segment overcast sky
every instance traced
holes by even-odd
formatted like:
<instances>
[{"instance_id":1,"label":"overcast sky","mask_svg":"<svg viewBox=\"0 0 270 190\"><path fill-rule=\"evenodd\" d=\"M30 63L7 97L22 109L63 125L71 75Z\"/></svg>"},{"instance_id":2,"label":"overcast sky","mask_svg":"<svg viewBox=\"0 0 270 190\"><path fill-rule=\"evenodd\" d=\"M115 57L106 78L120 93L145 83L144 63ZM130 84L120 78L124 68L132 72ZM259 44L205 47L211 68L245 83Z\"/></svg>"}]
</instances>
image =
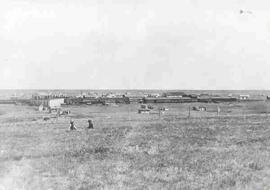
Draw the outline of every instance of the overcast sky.
<instances>
[{"instance_id":1,"label":"overcast sky","mask_svg":"<svg viewBox=\"0 0 270 190\"><path fill-rule=\"evenodd\" d=\"M266 0L167 0L56 0L0 0L0 87L5 89L22 88L42 89L46 88L77 89L85 88L90 89L191 89L270 89L270 2ZM244 11L241 15L240 10Z\"/></svg>"}]
</instances>

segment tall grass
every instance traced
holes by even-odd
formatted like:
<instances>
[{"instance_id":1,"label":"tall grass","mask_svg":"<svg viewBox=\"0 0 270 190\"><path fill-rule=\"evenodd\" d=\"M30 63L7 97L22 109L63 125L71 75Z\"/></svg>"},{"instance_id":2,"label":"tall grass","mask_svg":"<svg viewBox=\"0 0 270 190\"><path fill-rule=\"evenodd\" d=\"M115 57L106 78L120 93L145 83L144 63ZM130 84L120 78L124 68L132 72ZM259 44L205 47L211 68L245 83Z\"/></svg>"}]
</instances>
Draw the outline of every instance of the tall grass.
<instances>
[{"instance_id":1,"label":"tall grass","mask_svg":"<svg viewBox=\"0 0 270 190\"><path fill-rule=\"evenodd\" d=\"M262 105L219 105L223 109L231 112L221 112L219 116L210 112L200 112L192 113L191 118L187 118L187 109L189 105L181 104L177 105L166 105L170 110L160 117L156 115L141 115L136 112L136 105L103 108L94 106L84 107L71 107L72 116L78 129L77 131L68 131L70 118L60 118L47 121L42 120L42 114L34 110L26 109L34 120L28 120L28 116L23 111L9 108L9 113L2 115L0 119L5 122L0 125L0 188L9 189L155 189L263 189L269 187L270 177L270 148L270 135L269 127L270 120L266 114L258 111ZM88 118L94 118L94 129L90 130L86 129ZM7 120L15 115L26 120L15 122ZM216 105L212 104L205 104L211 109L215 109ZM239 113L245 113L244 117Z\"/></svg>"}]
</instances>

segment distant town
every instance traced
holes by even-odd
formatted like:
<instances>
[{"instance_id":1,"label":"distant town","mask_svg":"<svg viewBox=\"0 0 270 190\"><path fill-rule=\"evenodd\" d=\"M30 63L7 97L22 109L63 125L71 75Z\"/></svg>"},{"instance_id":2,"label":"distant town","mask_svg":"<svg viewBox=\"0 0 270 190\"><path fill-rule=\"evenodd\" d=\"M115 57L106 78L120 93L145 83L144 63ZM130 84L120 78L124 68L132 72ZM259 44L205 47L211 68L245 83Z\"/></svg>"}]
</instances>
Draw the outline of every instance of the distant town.
<instances>
[{"instance_id":1,"label":"distant town","mask_svg":"<svg viewBox=\"0 0 270 190\"><path fill-rule=\"evenodd\" d=\"M9 98L3 99L0 100L0 104L11 104L22 105L39 106L43 109L52 109L61 107L61 105L94 105L98 104L106 106L106 105L119 104L124 104L139 103L144 104L167 103L189 103L193 102L214 103L230 102L245 101L257 101L268 100L269 96L266 95L259 98L260 99L252 97L248 94L235 94L221 95L202 93L200 94L188 93L180 91L170 91L159 93L132 93L128 92L122 93L116 93L110 92L104 93L100 93L88 91L82 91L76 95L65 94L60 92L36 92L29 95L23 93L11 95Z\"/></svg>"}]
</instances>

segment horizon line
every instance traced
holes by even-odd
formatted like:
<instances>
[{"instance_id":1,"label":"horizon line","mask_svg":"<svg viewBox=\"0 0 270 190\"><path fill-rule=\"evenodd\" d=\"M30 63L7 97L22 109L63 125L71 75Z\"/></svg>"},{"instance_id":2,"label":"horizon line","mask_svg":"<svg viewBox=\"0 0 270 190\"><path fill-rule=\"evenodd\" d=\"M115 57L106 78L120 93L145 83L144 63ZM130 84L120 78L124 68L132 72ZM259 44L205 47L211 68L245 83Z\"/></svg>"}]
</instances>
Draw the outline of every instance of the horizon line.
<instances>
[{"instance_id":1,"label":"horizon line","mask_svg":"<svg viewBox=\"0 0 270 190\"><path fill-rule=\"evenodd\" d=\"M95 90L93 91L102 90L111 90L115 91L117 90L121 91L124 90L128 91L141 90L146 90L157 91L159 90L164 91L168 90L185 91L269 91L270 89L180 89L174 88L162 89L154 88L156 89L146 88L140 88L142 89L136 88L132 89L128 88L129 89L121 88L123 89L111 88L103 88L99 89L83 88L69 88L71 89L63 88L42 88L38 89L34 88L30 88L12 89L13 88L7 89L1 89L0 87L0 91L4 91L5 90L9 91L16 90L38 90L42 91L49 90L85 90Z\"/></svg>"}]
</instances>

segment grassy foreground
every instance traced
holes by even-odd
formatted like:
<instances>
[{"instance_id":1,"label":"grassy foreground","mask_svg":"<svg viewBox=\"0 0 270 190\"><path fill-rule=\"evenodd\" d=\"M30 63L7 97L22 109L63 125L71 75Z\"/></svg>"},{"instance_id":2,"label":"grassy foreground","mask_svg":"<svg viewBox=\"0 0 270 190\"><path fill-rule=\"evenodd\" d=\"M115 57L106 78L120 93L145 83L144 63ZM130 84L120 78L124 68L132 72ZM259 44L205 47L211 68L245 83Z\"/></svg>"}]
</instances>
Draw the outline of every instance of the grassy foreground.
<instances>
[{"instance_id":1,"label":"grassy foreground","mask_svg":"<svg viewBox=\"0 0 270 190\"><path fill-rule=\"evenodd\" d=\"M93 189L227 189L270 189L270 119L268 115L268 105L264 103L254 103L250 104L220 104L221 112L218 117L216 111L216 104L205 104L208 112L191 112L191 118L187 118L188 112L188 107L194 104L178 104L166 105L170 110L160 117L156 114L142 115L137 114L137 105L121 105L117 107L88 106L76 107L69 107L73 115L69 117L53 118L48 121L43 121L42 117L48 115L37 111L32 107L0 105L0 190L22 189L26 190L51 189L76 189L80 190ZM68 130L70 117L73 117L78 128L77 132ZM86 130L88 118L93 119L95 128L91 130Z\"/></svg>"}]
</instances>

